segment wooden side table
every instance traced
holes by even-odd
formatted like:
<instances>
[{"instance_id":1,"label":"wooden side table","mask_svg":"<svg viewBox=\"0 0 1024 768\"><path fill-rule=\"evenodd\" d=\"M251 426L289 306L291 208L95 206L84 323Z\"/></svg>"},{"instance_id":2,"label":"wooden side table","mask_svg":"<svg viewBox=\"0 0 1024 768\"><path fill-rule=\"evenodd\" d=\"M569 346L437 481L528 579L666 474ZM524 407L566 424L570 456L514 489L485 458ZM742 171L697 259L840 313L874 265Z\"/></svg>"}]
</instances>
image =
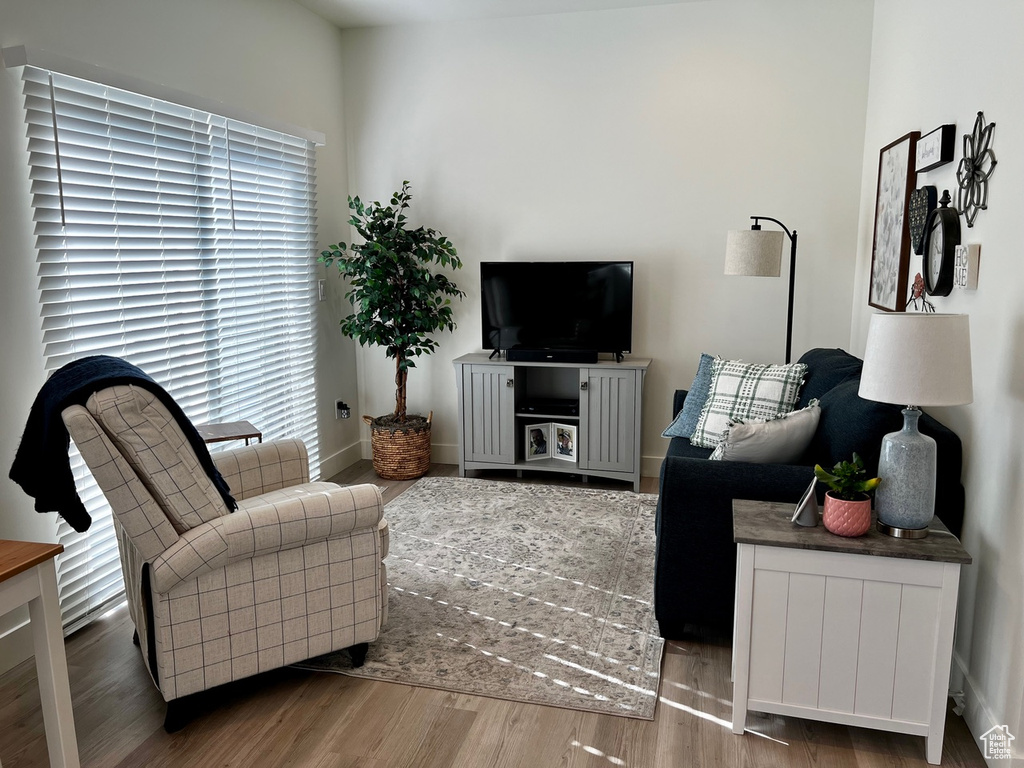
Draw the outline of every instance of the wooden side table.
<instances>
[{"instance_id":1,"label":"wooden side table","mask_svg":"<svg viewBox=\"0 0 1024 768\"><path fill-rule=\"evenodd\" d=\"M0 540L0 615L28 603L34 644L35 658L50 765L56 768L76 768L80 765L73 716L53 557L63 551L63 545Z\"/></svg>"},{"instance_id":2,"label":"wooden side table","mask_svg":"<svg viewBox=\"0 0 1024 768\"><path fill-rule=\"evenodd\" d=\"M794 505L738 500L733 503L734 538L738 546L736 597L733 644L734 714L733 733L743 733L747 709L925 736L927 762L940 764L960 571L972 558L936 517L926 538L915 540L891 538L872 529L862 537L846 538L830 534L824 527L802 528L790 522Z\"/></svg>"},{"instance_id":3,"label":"wooden side table","mask_svg":"<svg viewBox=\"0 0 1024 768\"><path fill-rule=\"evenodd\" d=\"M244 445L249 445L250 439L256 439L262 444L262 433L248 421L238 421L234 422L201 424L196 426L197 431L202 439L207 443L211 443L242 439L246 440Z\"/></svg>"}]
</instances>

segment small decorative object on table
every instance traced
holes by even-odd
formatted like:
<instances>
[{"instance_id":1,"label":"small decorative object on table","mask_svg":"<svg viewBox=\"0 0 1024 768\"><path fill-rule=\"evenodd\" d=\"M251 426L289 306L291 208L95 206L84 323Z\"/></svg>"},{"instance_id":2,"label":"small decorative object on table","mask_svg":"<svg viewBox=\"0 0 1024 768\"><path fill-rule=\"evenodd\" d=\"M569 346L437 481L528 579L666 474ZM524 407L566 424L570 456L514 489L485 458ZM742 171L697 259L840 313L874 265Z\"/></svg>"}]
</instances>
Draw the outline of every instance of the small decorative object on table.
<instances>
[{"instance_id":1,"label":"small decorative object on table","mask_svg":"<svg viewBox=\"0 0 1024 768\"><path fill-rule=\"evenodd\" d=\"M815 491L817 478L811 478L813 479L797 504L792 517L790 521L804 527L817 527L820 512Z\"/></svg>"},{"instance_id":2,"label":"small decorative object on table","mask_svg":"<svg viewBox=\"0 0 1024 768\"><path fill-rule=\"evenodd\" d=\"M877 477L868 479L861 456L854 452L852 462L842 461L836 464L830 473L819 465L815 465L814 471L816 479L828 485L831 490L826 493L823 517L823 522L827 530L841 536L853 537L863 535L871 528L871 499L868 493L876 488L880 481Z\"/></svg>"}]
</instances>

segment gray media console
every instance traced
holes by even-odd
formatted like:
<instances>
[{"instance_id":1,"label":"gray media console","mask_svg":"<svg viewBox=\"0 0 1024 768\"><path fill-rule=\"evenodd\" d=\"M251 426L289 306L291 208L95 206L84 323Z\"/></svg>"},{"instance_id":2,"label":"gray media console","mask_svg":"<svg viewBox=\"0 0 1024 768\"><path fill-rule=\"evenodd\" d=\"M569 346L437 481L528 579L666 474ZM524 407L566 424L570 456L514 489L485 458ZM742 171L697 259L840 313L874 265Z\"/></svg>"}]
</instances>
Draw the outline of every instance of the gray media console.
<instances>
[{"instance_id":1,"label":"gray media console","mask_svg":"<svg viewBox=\"0 0 1024 768\"><path fill-rule=\"evenodd\" d=\"M460 477L472 470L492 469L541 470L631 481L634 491L639 491L642 402L643 383L650 359L602 360L594 364L509 361L488 358L487 354L473 353L454 359L458 393ZM547 458L528 459L530 426L565 425L576 429L572 461L554 457L554 443Z\"/></svg>"}]
</instances>

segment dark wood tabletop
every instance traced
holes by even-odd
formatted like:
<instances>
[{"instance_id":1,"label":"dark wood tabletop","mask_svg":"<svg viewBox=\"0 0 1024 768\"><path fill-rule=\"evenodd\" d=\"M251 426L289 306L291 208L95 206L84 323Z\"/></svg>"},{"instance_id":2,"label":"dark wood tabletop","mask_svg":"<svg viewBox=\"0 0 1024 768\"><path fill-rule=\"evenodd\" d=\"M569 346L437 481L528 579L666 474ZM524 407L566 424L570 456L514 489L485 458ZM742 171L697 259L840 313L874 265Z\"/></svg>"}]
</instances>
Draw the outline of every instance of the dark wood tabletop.
<instances>
[{"instance_id":1,"label":"dark wood tabletop","mask_svg":"<svg viewBox=\"0 0 1024 768\"><path fill-rule=\"evenodd\" d=\"M733 503L733 524L734 542L739 543L860 554L907 559L927 560L968 564L972 562L971 556L938 517L933 518L928 535L920 539L895 538L879 532L873 524L867 533L858 537L843 537L831 533L820 523L815 527L802 527L791 521L796 504L735 499Z\"/></svg>"}]
</instances>

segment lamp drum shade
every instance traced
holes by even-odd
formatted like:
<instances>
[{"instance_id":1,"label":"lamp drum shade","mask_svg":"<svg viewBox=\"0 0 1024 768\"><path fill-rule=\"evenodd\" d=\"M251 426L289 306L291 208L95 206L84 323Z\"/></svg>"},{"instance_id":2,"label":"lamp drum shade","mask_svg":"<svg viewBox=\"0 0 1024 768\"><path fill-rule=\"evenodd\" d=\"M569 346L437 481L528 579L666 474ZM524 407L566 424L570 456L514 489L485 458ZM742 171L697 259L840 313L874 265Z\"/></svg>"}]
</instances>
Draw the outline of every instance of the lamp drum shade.
<instances>
[{"instance_id":1,"label":"lamp drum shade","mask_svg":"<svg viewBox=\"0 0 1024 768\"><path fill-rule=\"evenodd\" d=\"M781 274L781 262L784 234L781 230L733 230L728 232L727 237L725 275L777 277Z\"/></svg>"},{"instance_id":2,"label":"lamp drum shade","mask_svg":"<svg viewBox=\"0 0 1024 768\"><path fill-rule=\"evenodd\" d=\"M969 320L968 315L922 313L880 313L872 316L868 332L859 392L861 398L901 405L928 406L950 406L970 403L973 399Z\"/></svg>"}]
</instances>

